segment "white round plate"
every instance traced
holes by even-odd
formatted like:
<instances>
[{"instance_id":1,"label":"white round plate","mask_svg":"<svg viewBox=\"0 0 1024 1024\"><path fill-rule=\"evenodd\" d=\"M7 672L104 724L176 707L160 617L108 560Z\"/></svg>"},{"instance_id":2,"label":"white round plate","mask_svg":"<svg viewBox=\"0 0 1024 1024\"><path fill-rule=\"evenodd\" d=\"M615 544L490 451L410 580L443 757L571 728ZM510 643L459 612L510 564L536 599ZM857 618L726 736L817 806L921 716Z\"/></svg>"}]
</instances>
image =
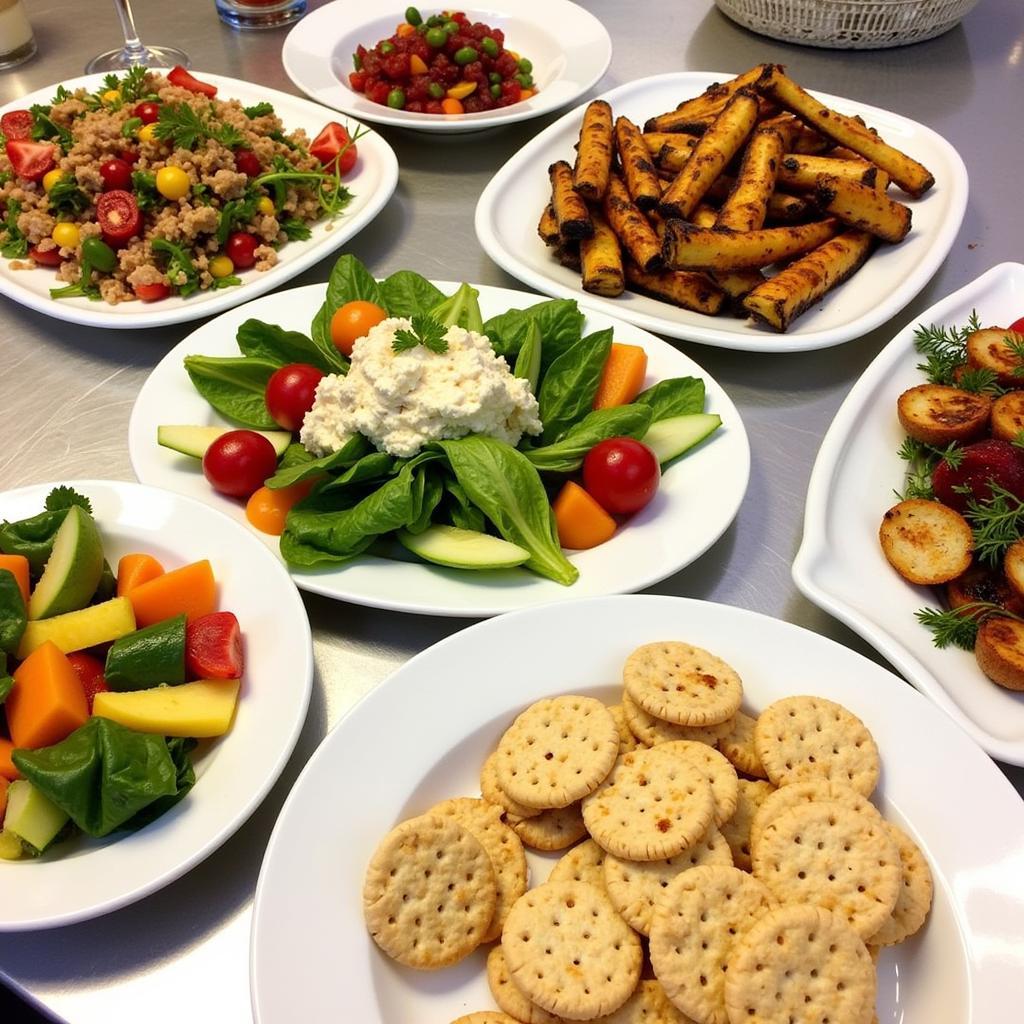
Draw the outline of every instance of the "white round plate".
<instances>
[{"instance_id":1,"label":"white round plate","mask_svg":"<svg viewBox=\"0 0 1024 1024\"><path fill-rule=\"evenodd\" d=\"M310 240L288 242L279 250L278 263L267 272L251 270L238 272L243 284L230 288L199 292L187 297L173 296L155 303L133 301L111 305L82 298L51 300L50 289L57 286L54 269L11 270L9 260L0 259L0 294L39 312L68 322L115 329L133 329L187 322L222 312L278 287L331 254L375 218L392 195L398 180L398 162L390 146L377 132L370 130L357 141L358 160L343 182L353 197L341 216L312 224ZM337 120L337 113L300 98L255 84L197 70L196 77L218 87L218 99L237 99L248 105L270 101L288 130L304 129L312 140L331 120ZM8 110L26 108L33 104L50 104L56 84L0 106L0 115ZM71 91L83 87L93 91L103 83L103 74L94 74L60 82ZM346 125L352 134L364 126L349 120Z\"/></svg>"},{"instance_id":2,"label":"white round plate","mask_svg":"<svg viewBox=\"0 0 1024 1024\"><path fill-rule=\"evenodd\" d=\"M585 297L590 305L664 335L718 347L769 353L801 351L829 347L860 337L892 317L922 289L950 250L965 212L968 190L967 172L957 150L931 129L891 112L814 91L823 102L848 115L860 115L888 141L924 163L933 173L937 183L921 200L908 200L913 212L913 230L900 245L880 247L851 279L807 310L784 335L727 314L713 317L678 308L630 291L616 298ZM518 151L494 176L480 197L474 218L478 240L491 258L519 280L554 297L583 297L579 274L557 264L537 233L537 221L551 195L547 169L556 160L572 160L585 107L581 106L560 118ZM676 108L679 102L733 75L702 72L680 72L639 79L603 94L616 116L623 114L642 126L648 118ZM894 198L908 198L893 187Z\"/></svg>"},{"instance_id":3,"label":"white round plate","mask_svg":"<svg viewBox=\"0 0 1024 1024\"><path fill-rule=\"evenodd\" d=\"M311 692L313 663L310 628L301 598L278 562L267 555L261 544L224 516L188 498L131 483L86 480L65 482L90 498L109 562L115 567L121 555L139 550L151 553L168 568L209 557L218 583L218 607L236 613L244 636L246 666L236 718L228 734L197 749L195 757L196 784L181 802L151 825L133 833L115 833L101 840L83 836L55 846L36 861L0 862L0 932L47 928L84 921L126 906L174 881L211 854L249 818L278 778L292 752L305 718ZM0 518L13 520L37 514L54 483L0 493Z\"/></svg>"},{"instance_id":4,"label":"white round plate","mask_svg":"<svg viewBox=\"0 0 1024 1024\"><path fill-rule=\"evenodd\" d=\"M841 702L862 718L880 746L884 775L875 802L915 836L933 868L936 894L933 912L922 934L881 956L878 1013L882 1024L983 1023L1017 1018L1024 993L1024 805L1001 773L972 741L929 702L882 668L828 639L786 623L727 606L662 596L626 596L525 611L471 626L412 659L362 701L325 739L299 777L278 818L257 885L251 942L251 989L256 1021L332 1019L387 1024L403 1021L445 1021L492 1006L480 951L457 967L428 974L401 968L376 949L362 921L361 894L366 865L378 842L393 826L449 796L479 794L479 768L517 712L533 700L560 693L590 694L614 703L623 660L639 644L677 637L706 647L734 665L744 680L748 708L756 712L782 696L810 692ZM533 883L542 881L557 856L530 855Z\"/></svg>"},{"instance_id":5,"label":"white round plate","mask_svg":"<svg viewBox=\"0 0 1024 1024\"><path fill-rule=\"evenodd\" d=\"M347 77L353 69L352 57L359 43L370 49L380 40L390 37L405 18L406 5L396 3L365 6L336 0L306 15L288 34L282 52L284 69L294 83L315 100L369 122L438 133L465 133L537 117L575 101L602 77L610 62L613 47L608 32L596 17L569 0L508 0L482 8L458 6L471 20L481 21L504 32L506 47L533 62L532 74L539 90L530 99L502 109L452 116L411 113L375 103L350 88ZM424 18L442 9L419 6Z\"/></svg>"},{"instance_id":6,"label":"white round plate","mask_svg":"<svg viewBox=\"0 0 1024 1024\"><path fill-rule=\"evenodd\" d=\"M1024 695L997 686L983 675L972 652L953 648L939 650L933 646L931 632L917 622L913 614L921 607L943 607L941 588L918 587L902 579L885 559L877 538L883 513L898 501L895 492L904 488L906 463L896 454L905 436L896 416L896 400L903 391L926 380L917 366L924 358L914 349L913 336L917 323L962 326L976 309L983 324L1009 324L1024 314L1024 265L1007 263L994 268L918 316L892 339L863 373L840 408L822 442L809 482L802 543L792 568L794 582L807 598L850 626L966 730L993 758L1024 766Z\"/></svg>"},{"instance_id":7,"label":"white round plate","mask_svg":"<svg viewBox=\"0 0 1024 1024\"><path fill-rule=\"evenodd\" d=\"M706 442L667 468L655 499L602 546L568 554L581 573L576 584L567 588L522 569L476 572L368 556L336 568L292 574L299 588L337 599L404 612L474 617L498 614L535 604L644 589L689 564L715 542L733 519L745 492L749 471L749 444L740 416L723 389L693 361L663 341L611 317L584 309L586 333L612 326L617 341L643 346L649 355L647 385L668 377L697 376L706 381L706 410L720 415L724 425ZM157 427L162 424L210 424L223 422L193 387L181 364L186 354L238 355L234 340L238 325L251 317L307 332L312 315L322 302L322 284L278 293L236 309L197 329L163 358L140 390L129 423L129 453L136 476L143 482L193 496L245 522L244 505L214 492L203 476L199 462L156 445ZM539 297L524 292L477 285L484 319L508 309L532 305ZM458 288L454 282L434 282L447 294ZM261 534L268 546L277 551L278 539Z\"/></svg>"}]
</instances>

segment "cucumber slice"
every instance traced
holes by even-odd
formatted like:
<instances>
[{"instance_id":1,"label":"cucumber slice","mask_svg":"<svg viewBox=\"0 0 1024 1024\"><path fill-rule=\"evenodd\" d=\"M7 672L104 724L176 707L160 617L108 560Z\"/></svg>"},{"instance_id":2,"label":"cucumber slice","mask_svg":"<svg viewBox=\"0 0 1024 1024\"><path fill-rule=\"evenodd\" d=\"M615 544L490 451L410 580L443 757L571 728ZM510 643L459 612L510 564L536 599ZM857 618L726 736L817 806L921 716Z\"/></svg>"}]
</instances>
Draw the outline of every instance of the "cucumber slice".
<instances>
[{"instance_id":1,"label":"cucumber slice","mask_svg":"<svg viewBox=\"0 0 1024 1024\"><path fill-rule=\"evenodd\" d=\"M87 606L95 593L103 572L104 558L101 539L94 520L85 509L73 505L55 535L53 547L43 573L30 597L28 608L29 620L39 620L78 610Z\"/></svg>"},{"instance_id":2,"label":"cucumber slice","mask_svg":"<svg viewBox=\"0 0 1024 1024\"><path fill-rule=\"evenodd\" d=\"M16 835L40 852L44 850L60 831L68 820L69 815L46 797L27 780L22 779L11 782L8 792L8 804L4 820L4 830Z\"/></svg>"},{"instance_id":3,"label":"cucumber slice","mask_svg":"<svg viewBox=\"0 0 1024 1024\"><path fill-rule=\"evenodd\" d=\"M159 445L169 448L182 454L201 459L212 442L227 432L238 428L211 426L161 425L158 429L157 439ZM269 440L273 446L277 457L281 457L293 439L292 433L285 431L255 431Z\"/></svg>"},{"instance_id":4,"label":"cucumber slice","mask_svg":"<svg viewBox=\"0 0 1024 1024\"><path fill-rule=\"evenodd\" d=\"M111 691L119 692L146 689L163 684L175 686L185 683L186 615L182 614L133 632L116 640L108 651L105 666L104 677Z\"/></svg>"},{"instance_id":5,"label":"cucumber slice","mask_svg":"<svg viewBox=\"0 0 1024 1024\"><path fill-rule=\"evenodd\" d=\"M659 461L663 465L692 448L711 434L721 425L721 417L716 414L698 413L667 418L652 424L643 438L643 443L653 450Z\"/></svg>"},{"instance_id":6,"label":"cucumber slice","mask_svg":"<svg viewBox=\"0 0 1024 1024\"><path fill-rule=\"evenodd\" d=\"M399 531L397 538L405 548L427 561L450 567L481 570L513 567L526 562L530 556L530 552L515 544L486 534L447 525L432 525L419 534L412 534L405 530Z\"/></svg>"}]
</instances>

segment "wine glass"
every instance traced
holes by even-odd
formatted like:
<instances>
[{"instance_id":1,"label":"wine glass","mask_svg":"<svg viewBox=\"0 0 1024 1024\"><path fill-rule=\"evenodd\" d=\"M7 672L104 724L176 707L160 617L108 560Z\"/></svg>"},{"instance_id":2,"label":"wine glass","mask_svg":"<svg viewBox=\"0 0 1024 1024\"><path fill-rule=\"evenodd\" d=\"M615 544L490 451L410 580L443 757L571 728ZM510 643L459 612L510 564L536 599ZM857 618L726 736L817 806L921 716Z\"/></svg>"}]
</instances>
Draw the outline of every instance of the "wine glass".
<instances>
[{"instance_id":1,"label":"wine glass","mask_svg":"<svg viewBox=\"0 0 1024 1024\"><path fill-rule=\"evenodd\" d=\"M161 46L143 46L136 30L129 0L114 0L114 5L121 23L124 40L123 48L107 51L98 55L88 62L85 69L87 73L126 70L134 66L169 68L179 65L188 68L192 62L185 52L177 48Z\"/></svg>"}]
</instances>

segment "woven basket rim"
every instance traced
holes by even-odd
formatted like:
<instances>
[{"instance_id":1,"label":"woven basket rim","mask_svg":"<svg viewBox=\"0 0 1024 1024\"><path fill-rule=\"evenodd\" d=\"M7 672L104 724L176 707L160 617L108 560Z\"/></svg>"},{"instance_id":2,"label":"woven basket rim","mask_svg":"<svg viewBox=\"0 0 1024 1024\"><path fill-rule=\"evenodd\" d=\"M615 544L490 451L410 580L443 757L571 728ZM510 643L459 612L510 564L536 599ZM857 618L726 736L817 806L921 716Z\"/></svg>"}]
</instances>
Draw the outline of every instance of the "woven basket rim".
<instances>
[{"instance_id":1,"label":"woven basket rim","mask_svg":"<svg viewBox=\"0 0 1024 1024\"><path fill-rule=\"evenodd\" d=\"M819 8L859 7L876 6L882 5L888 7L915 7L923 9L973 5L978 0L783 0L795 7L813 6ZM749 0L715 0L716 3L728 6L741 8L748 5Z\"/></svg>"}]
</instances>

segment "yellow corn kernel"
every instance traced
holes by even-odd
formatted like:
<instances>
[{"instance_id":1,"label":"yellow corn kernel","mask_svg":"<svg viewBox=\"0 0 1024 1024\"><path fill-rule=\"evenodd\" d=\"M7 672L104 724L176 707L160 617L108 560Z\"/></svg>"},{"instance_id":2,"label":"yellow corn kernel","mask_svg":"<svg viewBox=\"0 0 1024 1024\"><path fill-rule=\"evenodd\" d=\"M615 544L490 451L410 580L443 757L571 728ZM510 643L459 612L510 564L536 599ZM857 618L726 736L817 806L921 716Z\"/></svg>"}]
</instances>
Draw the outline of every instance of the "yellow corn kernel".
<instances>
[{"instance_id":1,"label":"yellow corn kernel","mask_svg":"<svg viewBox=\"0 0 1024 1024\"><path fill-rule=\"evenodd\" d=\"M45 174L42 180L42 184L45 192L49 192L57 184L65 178L65 172L59 169L53 169Z\"/></svg>"},{"instance_id":2,"label":"yellow corn kernel","mask_svg":"<svg viewBox=\"0 0 1024 1024\"><path fill-rule=\"evenodd\" d=\"M410 56L410 70L412 74L426 74L428 70L428 66L422 58L415 54Z\"/></svg>"},{"instance_id":3,"label":"yellow corn kernel","mask_svg":"<svg viewBox=\"0 0 1024 1024\"><path fill-rule=\"evenodd\" d=\"M477 89L477 83L463 81L448 89L445 95L449 98L461 100L472 94Z\"/></svg>"},{"instance_id":4,"label":"yellow corn kernel","mask_svg":"<svg viewBox=\"0 0 1024 1024\"><path fill-rule=\"evenodd\" d=\"M80 239L80 233L78 228L75 224L68 222L61 222L56 224L52 232L52 237L55 243L62 248L74 249L78 246Z\"/></svg>"},{"instance_id":5,"label":"yellow corn kernel","mask_svg":"<svg viewBox=\"0 0 1024 1024\"><path fill-rule=\"evenodd\" d=\"M216 279L224 278L231 275L234 271L234 265L231 259L225 255L219 255L214 257L209 261L208 266L209 273Z\"/></svg>"},{"instance_id":6,"label":"yellow corn kernel","mask_svg":"<svg viewBox=\"0 0 1024 1024\"><path fill-rule=\"evenodd\" d=\"M101 99L104 103L111 104L119 102L122 97L120 91L116 89L109 89L101 94Z\"/></svg>"},{"instance_id":7,"label":"yellow corn kernel","mask_svg":"<svg viewBox=\"0 0 1024 1024\"><path fill-rule=\"evenodd\" d=\"M257 209L261 214L269 216L276 213L274 203L269 196L261 196L257 203Z\"/></svg>"}]
</instances>

